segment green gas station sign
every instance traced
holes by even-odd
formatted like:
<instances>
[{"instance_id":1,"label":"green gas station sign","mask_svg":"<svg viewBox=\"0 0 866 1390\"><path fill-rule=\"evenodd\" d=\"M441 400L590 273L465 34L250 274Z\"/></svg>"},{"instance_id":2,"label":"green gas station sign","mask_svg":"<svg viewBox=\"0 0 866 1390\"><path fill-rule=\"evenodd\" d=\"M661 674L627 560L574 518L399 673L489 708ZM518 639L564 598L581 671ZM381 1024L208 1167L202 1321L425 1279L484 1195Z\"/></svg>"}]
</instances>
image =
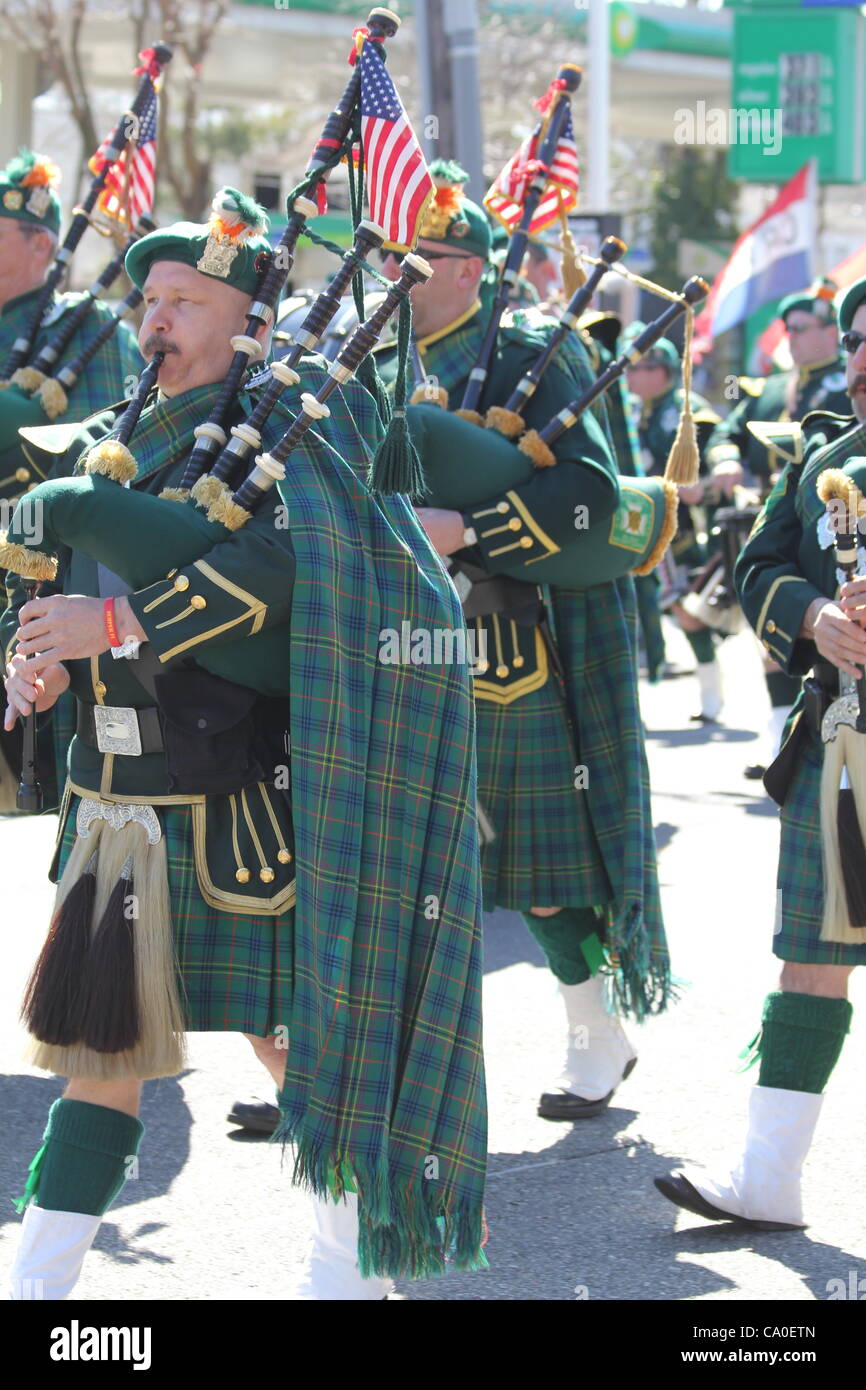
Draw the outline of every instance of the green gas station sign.
<instances>
[{"instance_id":1,"label":"green gas station sign","mask_svg":"<svg viewBox=\"0 0 866 1390\"><path fill-rule=\"evenodd\" d=\"M729 167L731 176L759 182L782 182L793 176L809 158L816 157L821 183L854 183L864 181L864 21L862 15L845 9L773 8L761 11L745 10L735 13L731 109L729 116Z\"/></svg>"}]
</instances>

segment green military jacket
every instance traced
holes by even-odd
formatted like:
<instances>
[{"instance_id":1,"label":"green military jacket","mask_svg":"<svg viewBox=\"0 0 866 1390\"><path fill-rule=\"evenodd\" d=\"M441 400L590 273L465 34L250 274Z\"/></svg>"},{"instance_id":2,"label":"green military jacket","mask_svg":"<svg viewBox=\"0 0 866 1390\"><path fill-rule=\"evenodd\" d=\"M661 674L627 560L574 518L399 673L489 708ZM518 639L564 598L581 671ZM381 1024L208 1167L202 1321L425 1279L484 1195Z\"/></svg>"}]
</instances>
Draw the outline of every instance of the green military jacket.
<instances>
[{"instance_id":1,"label":"green military jacket","mask_svg":"<svg viewBox=\"0 0 866 1390\"><path fill-rule=\"evenodd\" d=\"M197 654L218 649L229 654L233 680L244 685L244 639L272 626L289 624L295 571L294 554L280 493L276 487L250 521L195 562L169 571L127 597L161 669L195 671ZM285 800L271 778L234 795L192 795L173 792L165 753L101 752L76 734L69 747L67 792L105 800L191 806L200 886L208 903L271 913L285 910L292 900L294 876L291 821ZM179 484L194 441L194 428L207 418L219 388L218 384L198 388L174 398L153 399L145 408L129 444L140 468L131 488L152 494ZM155 700L135 677L136 660L116 659L108 649L98 656L66 662L77 706L151 708ZM382 430L370 395L352 383L330 397L331 416L319 423L318 432L341 457L366 457L365 438L374 442ZM83 460L87 449L110 434L121 406L88 419L63 455L54 456L53 477L69 476ZM275 876L265 890L255 877L245 884L235 883L238 817L244 818ZM66 552L58 569L55 591L100 596L98 564L80 551ZM0 622L5 660L14 652L18 613L26 594L11 574L7 583L9 605ZM265 449L275 445L294 416L298 397L294 392L273 411L262 435ZM319 358L304 358L299 369L303 378L296 391L317 391L326 377ZM180 722L208 714L215 738L220 735L219 711L174 711ZM250 394L242 394L238 403L245 416L254 404Z\"/></svg>"},{"instance_id":2,"label":"green military jacket","mask_svg":"<svg viewBox=\"0 0 866 1390\"><path fill-rule=\"evenodd\" d=\"M665 392L645 402L632 395L631 399L636 421L642 470L646 476L662 475L677 431L684 395L682 387L672 385ZM712 430L719 422L719 417L710 404L699 393L691 392L691 401L699 452L699 469L702 476L708 472L706 453L707 442ZM678 522L677 533L671 547L672 554L684 563L699 562L703 557L696 552L695 526L690 507L681 501L678 508Z\"/></svg>"},{"instance_id":3,"label":"green military jacket","mask_svg":"<svg viewBox=\"0 0 866 1390\"><path fill-rule=\"evenodd\" d=\"M799 461L788 464L773 489L737 562L736 581L743 610L767 652L789 674L801 676L808 672L818 656L814 642L798 635L807 609L817 597L833 598L838 590L832 535L825 523L826 508L817 495L817 482L824 469L841 467L849 458L866 454L866 426L851 417L815 411L801 423L789 427L798 438Z\"/></svg>"},{"instance_id":4,"label":"green military jacket","mask_svg":"<svg viewBox=\"0 0 866 1390\"><path fill-rule=\"evenodd\" d=\"M771 477L792 459L774 443L778 433L770 428L775 422L801 421L809 412L819 410L845 415L850 412L850 400L846 392L845 359L838 355L829 361L811 365L792 372L762 378L738 377L739 400L733 410L712 432L707 445L707 461L711 469L724 461L741 461L768 491Z\"/></svg>"},{"instance_id":5,"label":"green military jacket","mask_svg":"<svg viewBox=\"0 0 866 1390\"><path fill-rule=\"evenodd\" d=\"M583 530L576 509L584 506L593 520L603 520L615 511L619 498L616 465L606 429L604 406L597 412L589 411L554 444L557 467L537 468L529 482L492 496L487 488L483 505L462 510L465 526L475 532L476 542L459 554L488 572L533 584L533 564L582 542ZM506 704L544 685L550 674L548 655L538 626L519 623L495 613L470 620L482 659L475 665L475 698ZM476 366L487 316L480 300L456 321L417 343L427 375L448 392L450 410L458 409L471 370ZM482 414L491 405L504 405L522 375L538 357L555 322L532 310L507 315L500 329L497 348L480 405ZM584 345L572 335L564 342L523 413L527 426L538 430L593 382L594 372ZM377 361L387 381L395 369L394 350L377 352Z\"/></svg>"},{"instance_id":6,"label":"green military jacket","mask_svg":"<svg viewBox=\"0 0 866 1390\"><path fill-rule=\"evenodd\" d=\"M122 321L69 392L69 409L57 418L57 423L85 420L96 411L128 396L143 366L133 329ZM0 394L0 498L13 498L43 477L37 453L21 443L15 434L18 424L39 425L49 423L37 400L28 404L16 387ZM0 310L0 370L15 340L27 331L39 290L34 290L8 301ZM111 315L107 306L97 300L81 328L77 329L58 366L66 365L92 342ZM66 316L73 311L85 296L71 293L56 296L37 335L34 353L49 341ZM17 416L5 426L13 408ZM24 411L26 418L16 419Z\"/></svg>"}]
</instances>

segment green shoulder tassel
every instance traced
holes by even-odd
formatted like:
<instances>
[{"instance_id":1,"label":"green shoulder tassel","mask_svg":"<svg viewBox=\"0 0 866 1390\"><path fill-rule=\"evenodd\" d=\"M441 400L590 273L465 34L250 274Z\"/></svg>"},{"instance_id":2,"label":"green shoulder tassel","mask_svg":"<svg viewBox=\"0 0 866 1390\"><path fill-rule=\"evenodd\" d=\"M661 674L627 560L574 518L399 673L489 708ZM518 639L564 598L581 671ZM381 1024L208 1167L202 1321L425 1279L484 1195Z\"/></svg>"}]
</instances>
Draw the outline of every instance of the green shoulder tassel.
<instances>
[{"instance_id":1,"label":"green shoulder tassel","mask_svg":"<svg viewBox=\"0 0 866 1390\"><path fill-rule=\"evenodd\" d=\"M385 434L370 468L368 483L371 491L380 495L405 494L413 498L421 498L427 490L420 459L409 430L406 418L407 381L411 327L411 310L408 300L404 300L399 310L397 347L398 362L394 394L394 409Z\"/></svg>"}]
</instances>

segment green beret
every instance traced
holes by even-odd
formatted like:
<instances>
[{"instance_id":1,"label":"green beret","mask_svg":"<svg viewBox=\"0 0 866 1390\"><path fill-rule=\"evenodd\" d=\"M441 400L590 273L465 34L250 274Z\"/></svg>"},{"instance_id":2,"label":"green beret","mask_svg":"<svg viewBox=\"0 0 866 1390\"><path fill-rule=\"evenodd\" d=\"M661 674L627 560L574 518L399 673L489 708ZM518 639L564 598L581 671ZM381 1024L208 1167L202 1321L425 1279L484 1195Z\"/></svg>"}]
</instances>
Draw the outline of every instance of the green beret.
<instances>
[{"instance_id":1,"label":"green beret","mask_svg":"<svg viewBox=\"0 0 866 1390\"><path fill-rule=\"evenodd\" d=\"M209 224L180 222L148 234L133 244L125 257L125 268L130 278L139 289L143 288L152 264L158 260L176 261L191 266L206 275L219 279L253 297L272 249L264 234L268 226L267 214L256 202L232 188L224 188L214 197L212 215Z\"/></svg>"},{"instance_id":2,"label":"green beret","mask_svg":"<svg viewBox=\"0 0 866 1390\"><path fill-rule=\"evenodd\" d=\"M866 298L866 276L854 282L847 290L842 297L838 312L840 333L847 333L851 328L854 315L859 306Z\"/></svg>"},{"instance_id":3,"label":"green beret","mask_svg":"<svg viewBox=\"0 0 866 1390\"><path fill-rule=\"evenodd\" d=\"M650 366L663 366L673 373L679 372L680 367L680 357L676 346L669 340L665 338L660 338L641 356L640 361ZM640 321L635 321L626 328L622 335L621 347L623 352L627 352L638 337L648 325Z\"/></svg>"},{"instance_id":4,"label":"green beret","mask_svg":"<svg viewBox=\"0 0 866 1390\"><path fill-rule=\"evenodd\" d=\"M833 302L837 287L833 281L825 278L814 283L809 289L789 295L780 302L778 313L784 321L792 310L801 310L828 324L836 322L836 310Z\"/></svg>"},{"instance_id":5,"label":"green beret","mask_svg":"<svg viewBox=\"0 0 866 1390\"><path fill-rule=\"evenodd\" d=\"M433 199L428 205L419 230L419 238L444 242L466 252L479 256L487 262L491 259L493 235L489 220L483 208L463 195L463 185L470 175L455 162L440 159L433 162L429 167L436 189Z\"/></svg>"},{"instance_id":6,"label":"green beret","mask_svg":"<svg viewBox=\"0 0 866 1390\"><path fill-rule=\"evenodd\" d=\"M53 188L61 177L57 168L48 158L23 149L9 163L0 175L0 216L45 229L59 235L61 216L61 204Z\"/></svg>"}]
</instances>

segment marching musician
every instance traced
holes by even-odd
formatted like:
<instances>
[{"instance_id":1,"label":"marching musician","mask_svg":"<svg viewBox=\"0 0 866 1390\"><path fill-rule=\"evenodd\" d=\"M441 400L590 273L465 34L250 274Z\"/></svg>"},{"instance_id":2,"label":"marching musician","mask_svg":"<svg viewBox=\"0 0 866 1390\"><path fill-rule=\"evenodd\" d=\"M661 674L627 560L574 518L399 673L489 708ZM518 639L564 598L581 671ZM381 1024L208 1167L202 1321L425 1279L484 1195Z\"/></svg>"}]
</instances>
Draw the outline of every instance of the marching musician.
<instances>
[{"instance_id":1,"label":"marching musician","mask_svg":"<svg viewBox=\"0 0 866 1390\"><path fill-rule=\"evenodd\" d=\"M56 167L44 156L25 151L12 159L0 175L0 363L6 358L13 343L26 330L38 292L56 255L61 221L61 208L56 188L59 177ZM58 422L82 420L99 408L127 397L143 363L132 328L122 322L73 387L66 411L55 417ZM38 463L26 455L18 440L0 457L0 497L14 497L41 476ZM74 293L57 294L36 339L35 351L43 346L84 296ZM67 351L74 353L86 346L97 334L111 312L97 300L85 321L72 340ZM0 419L4 408L0 393Z\"/></svg>"},{"instance_id":2,"label":"marching musician","mask_svg":"<svg viewBox=\"0 0 866 1390\"><path fill-rule=\"evenodd\" d=\"M56 255L61 222L61 206L56 190L59 174L49 158L24 150L0 174L0 365L6 359L14 342L27 330L39 290ZM133 331L123 322L82 373L70 396L67 409L56 417L58 423L84 419L95 410L128 395L143 365ZM50 466L43 454L23 443L17 435L18 415L27 405L16 387L0 392L0 499L11 501L43 477ZM19 740L16 734L0 740L0 810L13 811L15 779L10 768L19 761ZM36 339L34 351L46 345L83 297L77 293L57 294ZM97 300L87 318L70 339L69 352L76 353L92 342L111 312ZM63 767L71 731L64 706L42 738L44 748L53 736L58 767ZM34 423L47 423L43 412L35 401L31 409ZM8 430L3 426L6 414L17 412ZM0 570L0 606L6 601ZM52 793L46 784L46 805L52 800Z\"/></svg>"},{"instance_id":3,"label":"marching musician","mask_svg":"<svg viewBox=\"0 0 866 1390\"><path fill-rule=\"evenodd\" d=\"M566 435L552 467L535 467L530 482L510 488L497 481L495 461L485 459L492 431L448 417L461 432L462 451L455 471L477 483L484 505L420 507L418 513L438 554L466 558L509 595L476 617L472 592L464 605L482 657L475 670L480 809L492 828L482 852L485 906L519 910L559 983L567 1014L566 1060L561 1078L540 1097L539 1115L568 1121L600 1114L635 1064L636 1054L616 1015L605 1006L606 975L617 969L623 1008L638 1018L666 1006L669 987L669 962L660 907L633 649L634 589L630 578L585 589L556 587L539 591L534 565L552 554L581 553L581 507L599 524L612 515L617 503L616 465L606 429L589 410ZM428 383L446 392L454 410L477 360L488 316L485 280L491 256L491 228L483 209L465 196L449 165L432 165L437 195L420 230L419 249L435 268L430 282L411 291L417 341ZM556 324L517 310L501 324L483 404L504 404ZM572 333L564 341L525 409L526 425L540 427L595 378L581 338ZM438 487L436 447L424 452L427 482ZM388 376L387 348L376 354L381 371ZM398 269L392 257L384 269L393 278Z\"/></svg>"},{"instance_id":4,"label":"marching musician","mask_svg":"<svg viewBox=\"0 0 866 1390\"><path fill-rule=\"evenodd\" d=\"M785 326L794 371L756 378L738 377L739 400L731 412L712 432L707 445L707 459L711 467L740 466L748 471L762 498L768 494L791 455L788 421L800 421L813 409L848 415L851 407L846 388L845 361L839 350L837 316L834 304L835 283L824 278L805 291L789 295L779 305L779 315ZM764 670L771 711L766 737L767 752L745 768L746 778L759 780L778 749L783 729L800 687L799 679L786 674L765 653Z\"/></svg>"},{"instance_id":5,"label":"marching musician","mask_svg":"<svg viewBox=\"0 0 866 1390\"><path fill-rule=\"evenodd\" d=\"M866 452L866 278L848 289L837 314L846 356L846 383L855 416L819 411L788 427L792 454L769 496L736 568L737 586L742 606L759 639L784 672L799 679L811 671L787 724L781 753L766 774L767 790L781 806L781 839L777 878L777 912L771 947L783 963L778 990L766 996L757 1048L761 1066L750 1099L748 1131L742 1156L732 1173L688 1171L656 1180L656 1186L672 1202L703 1217L767 1229L803 1228L801 1173L818 1121L824 1091L840 1055L853 1013L847 994L852 967L866 962L862 914L864 850L856 831L842 847L845 886L833 912L827 912L829 883L824 863L828 831L841 837L843 792L830 785L828 826L822 796L823 771L832 749L823 717L833 701L866 670L866 581L861 577L838 585L832 532L820 485L829 470L842 470L860 488L860 515L841 528L856 537L854 551L862 547L863 487L862 457ZM861 917L848 923L842 904L859 896ZM851 768L851 784L862 783L863 756Z\"/></svg>"},{"instance_id":6,"label":"marching musician","mask_svg":"<svg viewBox=\"0 0 866 1390\"><path fill-rule=\"evenodd\" d=\"M664 337L627 369L627 384L635 405L636 422L644 470L650 476L663 473L677 430L683 403L683 389L680 384L680 356L674 344ZM721 712L723 701L721 671L716 655L712 631L676 602L672 608L695 654L700 694L700 709L694 718L707 722L714 722ZM694 568L704 563L706 556L697 535L689 507L703 498L703 483L699 482L692 487L680 489L678 534L671 548L671 559L676 566ZM705 450L708 434L720 418L705 399L692 390L691 399L701 459L701 472L706 473ZM642 323L631 324L623 336L625 344L643 328Z\"/></svg>"},{"instance_id":7,"label":"marching musician","mask_svg":"<svg viewBox=\"0 0 866 1390\"><path fill-rule=\"evenodd\" d=\"M463 1269L479 1266L486 1137L480 1026L480 902L476 839L471 685L466 665L384 666L377 659L382 627L462 625L458 600L404 498L371 494L363 479L382 426L372 396L345 372L315 424L290 456L287 476L250 518L193 563L176 563L167 536L191 503L158 496L177 484L220 389L271 255L263 210L235 190L221 190L209 225L179 223L138 240L126 257L127 273L144 292L143 355L163 365L129 444L137 470L130 487L166 517L140 537L144 563L154 562L154 582L133 590L79 547L60 562L54 597L15 601L6 616L8 718L48 708L68 686L78 709L55 873L61 880L58 910L28 994L35 1064L69 1077L27 1181L13 1298L42 1281L43 1297L64 1299L143 1138L138 1113L141 1079L180 1071L184 1030L244 1032L276 1085L286 1137L297 1145L298 1172L314 1190L314 1247L294 1297L364 1301L387 1296L392 1276L433 1274L449 1256ZM262 433L262 450L274 449L298 410L298 393L329 382L320 359L304 357L296 389L281 395ZM111 409L85 422L58 468L69 475L85 447L111 438L117 412ZM244 384L226 422L238 428L271 375L266 370ZM283 638L254 688L254 644L269 633ZM99 477L104 506L136 501L123 487ZM134 925L113 919L128 882ZM132 971L128 1006L105 995ZM95 450L108 471L122 447L110 442ZM423 1168L431 1153L440 1155L441 1177ZM80 916L95 901L92 936ZM236 504L223 498L213 505L228 518Z\"/></svg>"}]
</instances>

